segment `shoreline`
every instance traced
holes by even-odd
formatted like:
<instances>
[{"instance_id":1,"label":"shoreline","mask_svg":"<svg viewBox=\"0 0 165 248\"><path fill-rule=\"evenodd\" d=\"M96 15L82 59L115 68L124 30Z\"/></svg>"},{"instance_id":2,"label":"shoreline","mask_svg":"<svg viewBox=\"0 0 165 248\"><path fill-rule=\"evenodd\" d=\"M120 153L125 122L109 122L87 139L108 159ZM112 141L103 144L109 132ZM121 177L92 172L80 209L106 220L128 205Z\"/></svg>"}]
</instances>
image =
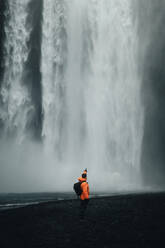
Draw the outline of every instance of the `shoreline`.
<instances>
[{"instance_id":1,"label":"shoreline","mask_svg":"<svg viewBox=\"0 0 165 248\"><path fill-rule=\"evenodd\" d=\"M8 200L9 201L3 202L0 198L0 211L4 211L6 210L20 208L28 206L37 205L39 205L43 203L48 203L62 201L73 200L77 200L77 197L75 193L67 192L63 193L52 192L54 193L46 192L40 193L34 192L36 193L0 193L0 195L6 196L11 195L9 196L16 195L22 195L22 197L28 195L35 194L33 195L42 194L52 194L54 195L54 199L53 197L49 199L39 200L41 199L30 201L17 201L13 202ZM165 190L156 190L154 191L126 191L112 192L108 192L104 193L102 192L94 193L90 195L90 199L106 198L112 197L132 195L152 194L165 193ZM72 197L68 197L69 194ZM64 196L65 194L65 198ZM67 194L67 198L66 196Z\"/></svg>"}]
</instances>

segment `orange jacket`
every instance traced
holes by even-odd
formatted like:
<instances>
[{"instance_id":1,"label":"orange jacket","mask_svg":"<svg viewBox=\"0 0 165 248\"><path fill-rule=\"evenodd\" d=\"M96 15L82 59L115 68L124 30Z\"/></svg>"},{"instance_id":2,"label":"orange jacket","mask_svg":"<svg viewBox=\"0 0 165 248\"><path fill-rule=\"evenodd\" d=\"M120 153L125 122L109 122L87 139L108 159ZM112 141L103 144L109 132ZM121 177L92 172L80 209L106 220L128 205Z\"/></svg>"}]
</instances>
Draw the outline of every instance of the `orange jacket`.
<instances>
[{"instance_id":1,"label":"orange jacket","mask_svg":"<svg viewBox=\"0 0 165 248\"><path fill-rule=\"evenodd\" d=\"M81 201L82 200L89 199L89 186L87 182L86 183L86 178L79 177L78 180L83 183L81 183L81 188L83 192L82 193L80 196Z\"/></svg>"}]
</instances>

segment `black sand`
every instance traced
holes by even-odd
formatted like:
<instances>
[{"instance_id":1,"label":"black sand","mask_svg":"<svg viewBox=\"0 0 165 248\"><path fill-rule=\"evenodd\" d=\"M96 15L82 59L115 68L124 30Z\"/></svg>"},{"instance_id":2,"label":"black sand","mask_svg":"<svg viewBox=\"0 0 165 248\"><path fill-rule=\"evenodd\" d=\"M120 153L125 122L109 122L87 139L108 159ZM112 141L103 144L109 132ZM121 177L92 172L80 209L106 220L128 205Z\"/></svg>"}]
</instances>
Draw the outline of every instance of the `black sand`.
<instances>
[{"instance_id":1,"label":"black sand","mask_svg":"<svg viewBox=\"0 0 165 248\"><path fill-rule=\"evenodd\" d=\"M143 194L133 194L109 197L103 197L91 199L87 210L85 220L81 221L79 218L79 200L69 200L56 202L42 203L40 204L17 209L1 211L0 214L0 248L13 247L20 248L28 247L32 248L43 247L43 248L50 247L58 248L59 247L98 247L102 248L115 247L125 247L129 248L138 247L138 248L143 247L148 248L155 247L165 247L165 193L147 193Z\"/></svg>"}]
</instances>

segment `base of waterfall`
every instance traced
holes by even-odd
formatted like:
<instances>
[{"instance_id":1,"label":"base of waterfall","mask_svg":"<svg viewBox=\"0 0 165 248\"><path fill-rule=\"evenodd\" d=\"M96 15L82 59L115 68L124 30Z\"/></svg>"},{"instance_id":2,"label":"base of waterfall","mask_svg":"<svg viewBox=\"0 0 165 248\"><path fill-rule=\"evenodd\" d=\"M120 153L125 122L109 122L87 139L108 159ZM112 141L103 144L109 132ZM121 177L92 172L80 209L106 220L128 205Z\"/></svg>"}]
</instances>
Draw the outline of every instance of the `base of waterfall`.
<instances>
[{"instance_id":1,"label":"base of waterfall","mask_svg":"<svg viewBox=\"0 0 165 248\"><path fill-rule=\"evenodd\" d=\"M165 227L165 192L160 192L158 193L142 193L112 196L92 198L87 209L85 218L82 222L79 217L79 200L75 199L69 200L40 203L40 204L22 207L23 208L10 209L0 212L0 248L15 247L27 248L48 247L52 247L56 248L61 247L102 247L106 248L111 247L124 247L131 248L135 247L139 248L144 247L165 247Z\"/></svg>"}]
</instances>

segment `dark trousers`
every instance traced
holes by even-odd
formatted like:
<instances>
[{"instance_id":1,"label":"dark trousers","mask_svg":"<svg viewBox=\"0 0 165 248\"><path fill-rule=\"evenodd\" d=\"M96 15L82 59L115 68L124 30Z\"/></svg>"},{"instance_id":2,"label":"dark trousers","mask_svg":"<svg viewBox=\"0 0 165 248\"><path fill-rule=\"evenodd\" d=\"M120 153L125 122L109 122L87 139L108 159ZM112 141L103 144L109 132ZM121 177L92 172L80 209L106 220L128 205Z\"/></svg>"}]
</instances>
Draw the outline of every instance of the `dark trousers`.
<instances>
[{"instance_id":1,"label":"dark trousers","mask_svg":"<svg viewBox=\"0 0 165 248\"><path fill-rule=\"evenodd\" d=\"M83 219L85 214L86 209L89 202L89 199L84 199L86 200L80 200L80 218Z\"/></svg>"}]
</instances>

